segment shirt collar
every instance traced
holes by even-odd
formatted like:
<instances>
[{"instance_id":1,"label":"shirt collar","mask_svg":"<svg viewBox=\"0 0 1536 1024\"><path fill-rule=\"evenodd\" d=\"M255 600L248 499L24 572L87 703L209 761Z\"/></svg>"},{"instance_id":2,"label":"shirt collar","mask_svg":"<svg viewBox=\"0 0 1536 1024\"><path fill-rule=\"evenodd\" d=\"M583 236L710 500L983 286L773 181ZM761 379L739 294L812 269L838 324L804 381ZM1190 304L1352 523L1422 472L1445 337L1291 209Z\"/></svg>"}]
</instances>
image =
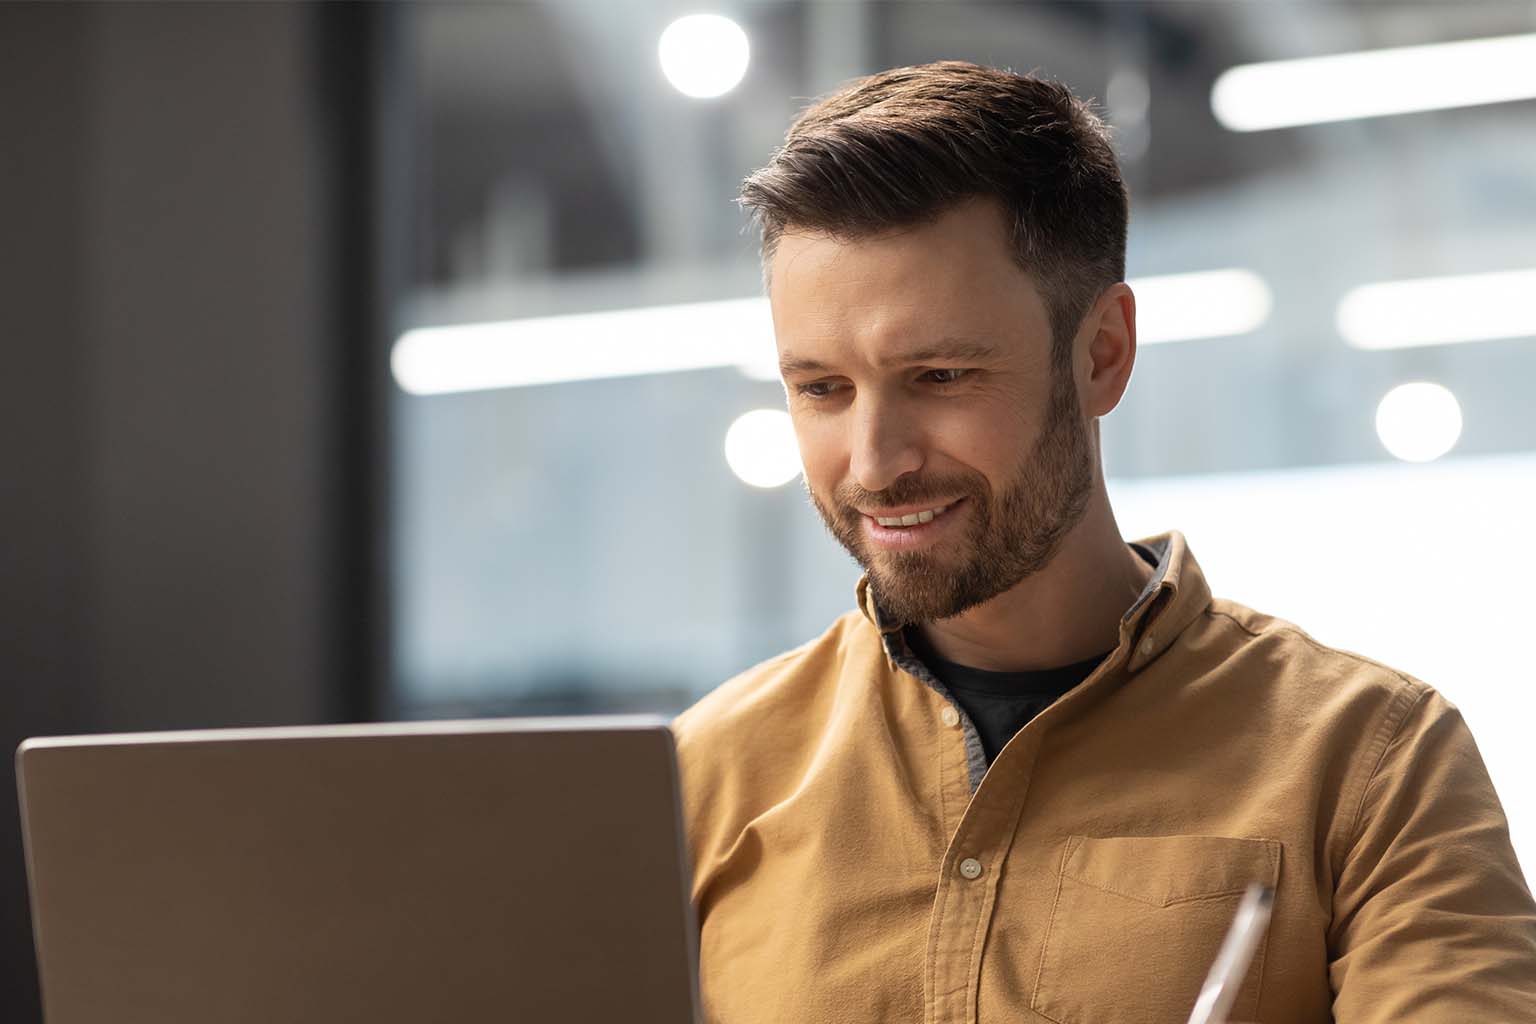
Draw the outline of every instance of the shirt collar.
<instances>
[{"instance_id":1,"label":"shirt collar","mask_svg":"<svg viewBox=\"0 0 1536 1024\"><path fill-rule=\"evenodd\" d=\"M1120 647L1131 646L1127 667L1133 673L1162 653L1172 642L1211 602L1211 593L1202 572L1181 532L1171 531L1134 542L1151 551L1159 561L1151 578L1120 620ZM864 617L884 635L898 633L904 624L892 620L882 613L866 573L858 582L856 592L858 606Z\"/></svg>"}]
</instances>

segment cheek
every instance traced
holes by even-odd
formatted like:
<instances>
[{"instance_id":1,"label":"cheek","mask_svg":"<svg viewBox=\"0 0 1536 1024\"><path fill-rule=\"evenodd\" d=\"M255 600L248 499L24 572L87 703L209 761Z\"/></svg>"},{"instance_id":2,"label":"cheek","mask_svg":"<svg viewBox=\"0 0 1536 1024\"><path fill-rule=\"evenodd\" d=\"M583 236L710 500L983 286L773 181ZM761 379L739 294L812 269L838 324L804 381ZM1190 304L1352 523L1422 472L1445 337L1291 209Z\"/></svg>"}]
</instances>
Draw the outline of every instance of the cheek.
<instances>
[{"instance_id":1,"label":"cheek","mask_svg":"<svg viewBox=\"0 0 1536 1024\"><path fill-rule=\"evenodd\" d=\"M931 433L936 457L951 463L958 463L989 477L1001 472L1012 472L1027 447L1035 429L1024 416L1010 407L993 404L977 403L967 408L959 409L933 423Z\"/></svg>"}]
</instances>

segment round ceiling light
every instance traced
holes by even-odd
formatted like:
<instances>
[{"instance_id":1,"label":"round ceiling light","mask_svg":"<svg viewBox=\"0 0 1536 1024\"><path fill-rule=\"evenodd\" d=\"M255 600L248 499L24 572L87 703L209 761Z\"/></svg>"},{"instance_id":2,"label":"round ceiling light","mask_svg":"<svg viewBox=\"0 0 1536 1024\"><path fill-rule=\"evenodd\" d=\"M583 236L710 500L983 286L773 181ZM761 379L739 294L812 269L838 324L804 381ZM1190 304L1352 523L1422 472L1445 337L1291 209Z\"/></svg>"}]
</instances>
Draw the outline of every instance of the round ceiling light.
<instances>
[{"instance_id":1,"label":"round ceiling light","mask_svg":"<svg viewBox=\"0 0 1536 1024\"><path fill-rule=\"evenodd\" d=\"M755 488L774 488L787 483L801 473L802 468L797 445L789 415L781 409L758 409L746 413L735 420L727 431L724 447L727 463L738 478Z\"/></svg>"},{"instance_id":2,"label":"round ceiling light","mask_svg":"<svg viewBox=\"0 0 1536 1024\"><path fill-rule=\"evenodd\" d=\"M1376 412L1375 424L1380 441L1393 456L1408 462L1428 462L1443 456L1455 446L1461 434L1463 421L1459 403L1451 391L1441 385L1429 382L1413 382L1396 386L1381 399Z\"/></svg>"},{"instance_id":3,"label":"round ceiling light","mask_svg":"<svg viewBox=\"0 0 1536 1024\"><path fill-rule=\"evenodd\" d=\"M665 76L672 85L685 95L696 98L713 98L727 93L743 79L749 60L749 45L746 33L736 22L716 14L695 14L676 19L663 32L658 43L658 55Z\"/></svg>"}]
</instances>

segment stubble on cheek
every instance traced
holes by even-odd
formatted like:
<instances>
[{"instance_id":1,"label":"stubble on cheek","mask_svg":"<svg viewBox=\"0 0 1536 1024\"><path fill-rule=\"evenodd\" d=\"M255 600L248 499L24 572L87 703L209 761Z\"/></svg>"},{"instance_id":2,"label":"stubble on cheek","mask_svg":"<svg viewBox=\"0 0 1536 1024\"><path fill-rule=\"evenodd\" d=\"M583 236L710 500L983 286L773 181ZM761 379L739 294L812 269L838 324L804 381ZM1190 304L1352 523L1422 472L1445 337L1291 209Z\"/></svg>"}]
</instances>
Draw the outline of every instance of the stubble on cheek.
<instances>
[{"instance_id":1,"label":"stubble on cheek","mask_svg":"<svg viewBox=\"0 0 1536 1024\"><path fill-rule=\"evenodd\" d=\"M976 548L978 535L984 535L990 521L991 489L980 473L902 481L882 492L870 492L850 483L837 488L830 501L825 500L806 482L808 496L831 534L872 578L878 593L891 594L912 586L924 587L948 579ZM859 507L886 507L951 502L964 498L967 506L962 514L972 517L959 552L884 552L874 549L865 533L864 516Z\"/></svg>"}]
</instances>

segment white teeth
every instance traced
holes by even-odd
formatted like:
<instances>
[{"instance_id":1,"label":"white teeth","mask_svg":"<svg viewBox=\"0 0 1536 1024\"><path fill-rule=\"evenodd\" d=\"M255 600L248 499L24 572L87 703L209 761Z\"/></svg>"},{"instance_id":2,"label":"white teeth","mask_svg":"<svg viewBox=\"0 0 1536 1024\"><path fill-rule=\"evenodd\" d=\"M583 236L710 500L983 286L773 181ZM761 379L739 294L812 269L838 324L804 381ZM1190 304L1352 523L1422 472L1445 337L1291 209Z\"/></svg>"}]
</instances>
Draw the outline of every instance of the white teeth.
<instances>
[{"instance_id":1,"label":"white teeth","mask_svg":"<svg viewBox=\"0 0 1536 1024\"><path fill-rule=\"evenodd\" d=\"M885 527L907 527L930 522L945 511L950 506L946 505L918 513L897 517L876 517L876 522Z\"/></svg>"}]
</instances>

